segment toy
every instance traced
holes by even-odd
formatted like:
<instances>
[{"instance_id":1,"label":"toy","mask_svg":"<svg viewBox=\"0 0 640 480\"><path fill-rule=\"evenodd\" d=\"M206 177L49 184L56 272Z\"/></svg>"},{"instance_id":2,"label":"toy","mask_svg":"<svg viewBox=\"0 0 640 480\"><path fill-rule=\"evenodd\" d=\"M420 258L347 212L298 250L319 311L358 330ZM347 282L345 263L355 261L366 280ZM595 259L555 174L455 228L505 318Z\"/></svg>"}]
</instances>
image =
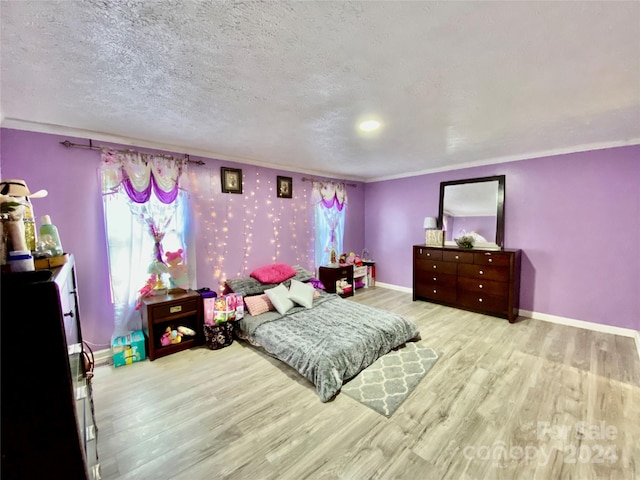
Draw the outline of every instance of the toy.
<instances>
[{"instance_id":1,"label":"toy","mask_svg":"<svg viewBox=\"0 0 640 480\"><path fill-rule=\"evenodd\" d=\"M179 331L170 327L167 327L164 333L161 338L161 346L167 346L173 344L177 344L181 342L183 334Z\"/></svg>"},{"instance_id":2,"label":"toy","mask_svg":"<svg viewBox=\"0 0 640 480\"><path fill-rule=\"evenodd\" d=\"M178 333L182 334L184 336L195 336L196 332L192 329L184 326L178 326L177 331L178 329Z\"/></svg>"},{"instance_id":3,"label":"toy","mask_svg":"<svg viewBox=\"0 0 640 480\"><path fill-rule=\"evenodd\" d=\"M341 264L345 264L350 265L348 264L362 265L362 261L361 257L353 252L348 253L350 254L342 253L339 258L339 263Z\"/></svg>"},{"instance_id":4,"label":"toy","mask_svg":"<svg viewBox=\"0 0 640 480\"><path fill-rule=\"evenodd\" d=\"M184 250L180 249L174 252L166 252L166 256L169 273L171 277L171 282L173 286L178 288L187 289L189 286L187 267L183 262L182 254Z\"/></svg>"},{"instance_id":5,"label":"toy","mask_svg":"<svg viewBox=\"0 0 640 480\"><path fill-rule=\"evenodd\" d=\"M139 310L142 304L142 299L149 296L156 296L156 291L154 288L158 280L156 275L152 274L147 280L145 284L139 291L139 295L138 300L135 306L135 310Z\"/></svg>"},{"instance_id":6,"label":"toy","mask_svg":"<svg viewBox=\"0 0 640 480\"><path fill-rule=\"evenodd\" d=\"M348 293L352 291L352 286L344 279L342 279L336 282L336 293L339 294L343 294Z\"/></svg>"}]
</instances>

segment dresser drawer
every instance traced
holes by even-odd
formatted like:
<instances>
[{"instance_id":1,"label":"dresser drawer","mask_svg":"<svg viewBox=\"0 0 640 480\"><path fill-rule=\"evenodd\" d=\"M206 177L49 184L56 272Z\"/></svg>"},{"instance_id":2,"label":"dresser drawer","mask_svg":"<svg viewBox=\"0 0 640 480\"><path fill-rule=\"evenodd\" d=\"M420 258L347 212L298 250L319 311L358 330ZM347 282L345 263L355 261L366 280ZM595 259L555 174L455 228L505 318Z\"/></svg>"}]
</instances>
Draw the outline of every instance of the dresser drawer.
<instances>
[{"instance_id":1,"label":"dresser drawer","mask_svg":"<svg viewBox=\"0 0 640 480\"><path fill-rule=\"evenodd\" d=\"M457 300L460 305L468 308L501 314L508 314L508 298L504 297L499 297L482 293L466 292L463 291L458 293Z\"/></svg>"},{"instance_id":2,"label":"dresser drawer","mask_svg":"<svg viewBox=\"0 0 640 480\"><path fill-rule=\"evenodd\" d=\"M433 249L422 247L416 247L414 250L415 260L442 260L443 252L439 249Z\"/></svg>"},{"instance_id":3,"label":"dresser drawer","mask_svg":"<svg viewBox=\"0 0 640 480\"><path fill-rule=\"evenodd\" d=\"M470 252L445 251L443 254L443 261L462 263L466 263L470 264L474 263L474 253Z\"/></svg>"},{"instance_id":4,"label":"dresser drawer","mask_svg":"<svg viewBox=\"0 0 640 480\"><path fill-rule=\"evenodd\" d=\"M415 268L420 275L431 275L431 273L438 273L455 275L457 270L457 264L450 262L439 261L425 260L419 260L415 262Z\"/></svg>"},{"instance_id":5,"label":"dresser drawer","mask_svg":"<svg viewBox=\"0 0 640 480\"><path fill-rule=\"evenodd\" d=\"M439 272L426 272L419 281L418 283L421 284L432 287L436 286L440 288L444 287L448 288L455 289L456 285L456 275L450 274L446 274Z\"/></svg>"},{"instance_id":6,"label":"dresser drawer","mask_svg":"<svg viewBox=\"0 0 640 480\"><path fill-rule=\"evenodd\" d=\"M484 252L482 253L473 253L473 263L480 265L507 266L507 268L510 264L511 255L509 254L498 252Z\"/></svg>"},{"instance_id":7,"label":"dresser drawer","mask_svg":"<svg viewBox=\"0 0 640 480\"><path fill-rule=\"evenodd\" d=\"M168 317L176 315L181 317L198 313L198 302L201 302L200 298L193 298L177 304L166 304L153 307L153 315L154 319L159 319L163 322Z\"/></svg>"},{"instance_id":8,"label":"dresser drawer","mask_svg":"<svg viewBox=\"0 0 640 480\"><path fill-rule=\"evenodd\" d=\"M481 279L485 279L504 282L508 282L509 278L509 269L505 267L488 266L480 265L472 265L462 264L458 266L458 273L459 277L463 277Z\"/></svg>"},{"instance_id":9,"label":"dresser drawer","mask_svg":"<svg viewBox=\"0 0 640 480\"><path fill-rule=\"evenodd\" d=\"M419 297L425 298L431 300L450 303L455 302L456 298L456 291L455 287L449 286L432 285L424 283L420 283L416 285L414 294Z\"/></svg>"},{"instance_id":10,"label":"dresser drawer","mask_svg":"<svg viewBox=\"0 0 640 480\"><path fill-rule=\"evenodd\" d=\"M481 293L481 294L490 295L507 299L509 291L509 284L505 282L499 282L485 279L485 278L480 279L464 277L460 277L458 280L458 288L459 292Z\"/></svg>"}]
</instances>

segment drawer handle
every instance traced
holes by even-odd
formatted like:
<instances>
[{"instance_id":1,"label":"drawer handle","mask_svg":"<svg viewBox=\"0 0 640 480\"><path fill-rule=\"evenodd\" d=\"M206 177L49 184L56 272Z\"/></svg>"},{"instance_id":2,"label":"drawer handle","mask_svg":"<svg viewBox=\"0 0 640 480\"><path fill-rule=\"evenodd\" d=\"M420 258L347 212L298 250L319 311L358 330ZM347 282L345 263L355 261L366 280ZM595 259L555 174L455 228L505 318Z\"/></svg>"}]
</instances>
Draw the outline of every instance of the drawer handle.
<instances>
[{"instance_id":1,"label":"drawer handle","mask_svg":"<svg viewBox=\"0 0 640 480\"><path fill-rule=\"evenodd\" d=\"M433 280L436 281L437 281L437 277L433 277Z\"/></svg>"},{"instance_id":2,"label":"drawer handle","mask_svg":"<svg viewBox=\"0 0 640 480\"><path fill-rule=\"evenodd\" d=\"M430 253L427 253L426 256L429 257L430 257Z\"/></svg>"},{"instance_id":3,"label":"drawer handle","mask_svg":"<svg viewBox=\"0 0 640 480\"><path fill-rule=\"evenodd\" d=\"M182 311L182 307L181 305L177 305L175 306L171 306L169 311L171 312L169 313L177 313Z\"/></svg>"},{"instance_id":4,"label":"drawer handle","mask_svg":"<svg viewBox=\"0 0 640 480\"><path fill-rule=\"evenodd\" d=\"M73 318L74 316L74 315L73 311L69 311L69 312L63 314L64 317L69 317Z\"/></svg>"},{"instance_id":5,"label":"drawer handle","mask_svg":"<svg viewBox=\"0 0 640 480\"><path fill-rule=\"evenodd\" d=\"M482 289L483 287L482 283L481 285L480 283L479 288Z\"/></svg>"},{"instance_id":6,"label":"drawer handle","mask_svg":"<svg viewBox=\"0 0 640 480\"><path fill-rule=\"evenodd\" d=\"M479 273L481 275L485 274L484 273L483 270L480 270Z\"/></svg>"},{"instance_id":7,"label":"drawer handle","mask_svg":"<svg viewBox=\"0 0 640 480\"><path fill-rule=\"evenodd\" d=\"M435 265L432 266L434 267L432 268L437 269L437 266Z\"/></svg>"},{"instance_id":8,"label":"drawer handle","mask_svg":"<svg viewBox=\"0 0 640 480\"><path fill-rule=\"evenodd\" d=\"M489 258L488 261L490 263L492 263L492 258Z\"/></svg>"},{"instance_id":9,"label":"drawer handle","mask_svg":"<svg viewBox=\"0 0 640 480\"><path fill-rule=\"evenodd\" d=\"M484 301L482 300L484 299L480 298L477 300L481 303Z\"/></svg>"},{"instance_id":10,"label":"drawer handle","mask_svg":"<svg viewBox=\"0 0 640 480\"><path fill-rule=\"evenodd\" d=\"M438 292L437 291L435 288L433 291L434 294Z\"/></svg>"},{"instance_id":11,"label":"drawer handle","mask_svg":"<svg viewBox=\"0 0 640 480\"><path fill-rule=\"evenodd\" d=\"M457 254L455 257L456 260L460 258L459 257Z\"/></svg>"}]
</instances>

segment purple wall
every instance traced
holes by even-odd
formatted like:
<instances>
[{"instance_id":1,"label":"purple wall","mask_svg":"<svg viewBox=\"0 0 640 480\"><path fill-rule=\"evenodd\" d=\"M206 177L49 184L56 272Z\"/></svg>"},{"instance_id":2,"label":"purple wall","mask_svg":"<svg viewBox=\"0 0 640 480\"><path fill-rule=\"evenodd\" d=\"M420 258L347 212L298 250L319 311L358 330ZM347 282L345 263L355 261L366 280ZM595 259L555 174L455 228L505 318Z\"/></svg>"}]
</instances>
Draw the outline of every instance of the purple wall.
<instances>
[{"instance_id":1,"label":"purple wall","mask_svg":"<svg viewBox=\"0 0 640 480\"><path fill-rule=\"evenodd\" d=\"M521 308L541 313L640 330L640 255L637 248L640 235L640 145L499 164L366 184L350 189L344 249L358 253L366 246L376 261L377 278L380 282L407 287L412 285L411 245L424 243L423 217L437 216L440 181L506 174L505 247L523 250ZM190 167L198 262L198 285L217 289L219 277L242 275L258 266L277 260L312 267L312 212L308 203L311 184L301 181L302 175L201 157L207 165ZM6 129L0 129L0 170L3 178L24 178L32 190L48 189L49 197L32 200L36 217L49 213L58 227L65 250L75 255L78 267L83 335L98 349L107 347L113 327L98 176L99 152L82 149L67 149L58 143L64 139L86 144L84 139ZM243 168L245 195L220 194L219 167L223 165ZM294 199L278 199L272 190L278 173L294 178Z\"/></svg>"},{"instance_id":2,"label":"purple wall","mask_svg":"<svg viewBox=\"0 0 640 480\"><path fill-rule=\"evenodd\" d=\"M494 175L506 175L505 221L505 247L523 249L520 309L568 318L640 330L640 254L638 249L640 234L640 146L631 146L498 164L366 184L365 201L365 242L376 261L377 281L411 288L412 282L412 245L424 243L423 217L438 215L439 182Z\"/></svg>"},{"instance_id":3,"label":"purple wall","mask_svg":"<svg viewBox=\"0 0 640 480\"><path fill-rule=\"evenodd\" d=\"M218 291L220 278L247 275L255 268L275 261L300 265L313 270L313 211L310 205L311 183L301 181L302 174L191 156L192 160L204 160L205 166L190 166L191 193L195 224L198 287L207 286ZM31 190L48 189L49 196L32 201L38 224L42 215L49 214L59 231L64 250L75 255L79 284L81 320L84 338L98 349L107 348L112 334L113 322L98 171L100 154L92 150L63 147L59 142L67 139L75 143L87 144L87 140L11 129L0 129L0 170L3 179L24 178ZM346 251L360 252L364 245L364 183L348 189L348 201L344 245ZM220 193L220 165L243 169L243 195ZM275 196L276 175L293 176L293 199L280 199ZM108 144L120 148L132 148L128 146ZM173 152L160 152L180 156Z\"/></svg>"}]
</instances>

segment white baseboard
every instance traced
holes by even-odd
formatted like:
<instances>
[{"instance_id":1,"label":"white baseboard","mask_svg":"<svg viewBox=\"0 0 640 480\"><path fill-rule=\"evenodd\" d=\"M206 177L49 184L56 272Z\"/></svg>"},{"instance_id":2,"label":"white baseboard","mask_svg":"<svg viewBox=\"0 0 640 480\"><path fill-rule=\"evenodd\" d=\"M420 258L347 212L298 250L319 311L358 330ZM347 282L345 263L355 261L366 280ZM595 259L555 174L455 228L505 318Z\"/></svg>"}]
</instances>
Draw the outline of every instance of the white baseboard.
<instances>
[{"instance_id":1,"label":"white baseboard","mask_svg":"<svg viewBox=\"0 0 640 480\"><path fill-rule=\"evenodd\" d=\"M563 325L575 327L598 332L630 337L634 339L639 358L640 358L640 332L632 329L595 323L547 314L525 310L519 310L519 315L525 317Z\"/></svg>"},{"instance_id":2,"label":"white baseboard","mask_svg":"<svg viewBox=\"0 0 640 480\"><path fill-rule=\"evenodd\" d=\"M376 281L375 286L389 289L399 291L405 293L412 293L413 289L409 287L404 287L385 283Z\"/></svg>"},{"instance_id":3,"label":"white baseboard","mask_svg":"<svg viewBox=\"0 0 640 480\"><path fill-rule=\"evenodd\" d=\"M520 309L519 315L525 317L579 328L633 338L635 342L636 348L640 359L640 332L632 329L595 323L547 314ZM413 288L399 286L376 281L376 286L406 293L413 293Z\"/></svg>"},{"instance_id":4,"label":"white baseboard","mask_svg":"<svg viewBox=\"0 0 640 480\"><path fill-rule=\"evenodd\" d=\"M96 366L106 364L112 363L112 354L111 349L102 349L104 350L95 351L94 354L94 358L95 364Z\"/></svg>"}]
</instances>

